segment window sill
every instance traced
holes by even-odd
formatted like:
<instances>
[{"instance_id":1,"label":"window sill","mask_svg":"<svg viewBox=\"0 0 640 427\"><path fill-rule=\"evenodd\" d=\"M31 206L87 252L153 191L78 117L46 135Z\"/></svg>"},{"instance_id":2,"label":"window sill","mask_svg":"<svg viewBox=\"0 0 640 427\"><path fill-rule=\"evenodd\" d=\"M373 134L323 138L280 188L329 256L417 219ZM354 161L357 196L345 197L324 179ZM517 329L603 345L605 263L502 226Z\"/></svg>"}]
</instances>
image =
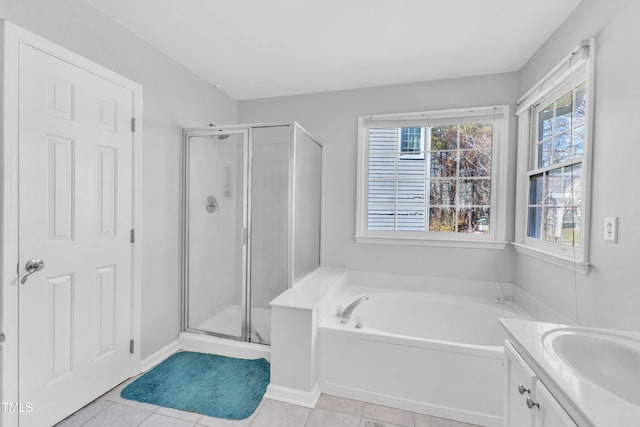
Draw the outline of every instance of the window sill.
<instances>
[{"instance_id":1,"label":"window sill","mask_svg":"<svg viewBox=\"0 0 640 427\"><path fill-rule=\"evenodd\" d=\"M474 249L494 249L499 250L506 248L507 242L501 241L475 240L429 239L410 237L388 236L377 236L355 235L354 238L357 243L377 244L402 245L436 247L461 248Z\"/></svg>"},{"instance_id":2,"label":"window sill","mask_svg":"<svg viewBox=\"0 0 640 427\"><path fill-rule=\"evenodd\" d=\"M575 271L586 276L589 275L591 263L581 261L574 262L574 260L570 258L564 257L554 253L536 248L520 243L513 242L512 244L517 252L546 262L571 271Z\"/></svg>"}]
</instances>

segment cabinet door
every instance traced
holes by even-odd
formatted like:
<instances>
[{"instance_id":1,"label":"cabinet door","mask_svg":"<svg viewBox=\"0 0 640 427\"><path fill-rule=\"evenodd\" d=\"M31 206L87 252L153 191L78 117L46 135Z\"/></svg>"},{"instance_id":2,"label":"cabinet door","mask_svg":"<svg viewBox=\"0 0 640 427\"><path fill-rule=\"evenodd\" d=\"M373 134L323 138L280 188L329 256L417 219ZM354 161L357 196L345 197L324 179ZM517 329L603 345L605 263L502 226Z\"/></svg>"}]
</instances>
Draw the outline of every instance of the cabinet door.
<instances>
[{"instance_id":1,"label":"cabinet door","mask_svg":"<svg viewBox=\"0 0 640 427\"><path fill-rule=\"evenodd\" d=\"M505 396L505 427L529 427L533 426L533 418L534 412L527 407L527 397L533 398L532 392L534 391L537 377L517 352L507 340L505 344L506 389Z\"/></svg>"},{"instance_id":2,"label":"cabinet door","mask_svg":"<svg viewBox=\"0 0 640 427\"><path fill-rule=\"evenodd\" d=\"M536 387L536 402L538 406L535 412L535 427L577 427L577 426L546 387L541 382L537 382Z\"/></svg>"}]
</instances>

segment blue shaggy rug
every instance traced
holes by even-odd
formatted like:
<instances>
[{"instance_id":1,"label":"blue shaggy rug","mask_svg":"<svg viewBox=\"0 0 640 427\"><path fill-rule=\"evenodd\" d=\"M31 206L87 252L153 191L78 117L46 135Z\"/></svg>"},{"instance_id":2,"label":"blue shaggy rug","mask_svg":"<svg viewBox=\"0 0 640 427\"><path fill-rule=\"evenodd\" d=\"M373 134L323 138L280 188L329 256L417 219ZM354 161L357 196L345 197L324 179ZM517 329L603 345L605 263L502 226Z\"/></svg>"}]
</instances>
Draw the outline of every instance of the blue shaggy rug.
<instances>
[{"instance_id":1,"label":"blue shaggy rug","mask_svg":"<svg viewBox=\"0 0 640 427\"><path fill-rule=\"evenodd\" d=\"M180 352L173 355L151 370L124 388L120 394L123 398L186 411L196 412L213 417L231 419L243 419L248 417L254 412L262 398L270 381L270 364L264 359L246 360L193 352Z\"/></svg>"}]
</instances>

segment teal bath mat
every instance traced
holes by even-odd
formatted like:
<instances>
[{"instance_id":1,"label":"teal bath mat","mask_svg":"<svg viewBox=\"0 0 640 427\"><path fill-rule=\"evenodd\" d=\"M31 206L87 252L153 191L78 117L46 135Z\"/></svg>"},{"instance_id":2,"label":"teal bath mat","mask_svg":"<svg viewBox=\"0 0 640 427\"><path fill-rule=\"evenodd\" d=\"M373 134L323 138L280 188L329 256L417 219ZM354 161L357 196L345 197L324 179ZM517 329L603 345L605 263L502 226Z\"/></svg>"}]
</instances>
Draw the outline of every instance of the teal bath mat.
<instances>
[{"instance_id":1,"label":"teal bath mat","mask_svg":"<svg viewBox=\"0 0 640 427\"><path fill-rule=\"evenodd\" d=\"M256 409L265 392L270 380L270 365L265 359L247 360L193 352L180 352L173 355L151 370L124 388L120 394L123 398L181 410L200 413L213 417L231 419L243 419L249 417Z\"/></svg>"}]
</instances>

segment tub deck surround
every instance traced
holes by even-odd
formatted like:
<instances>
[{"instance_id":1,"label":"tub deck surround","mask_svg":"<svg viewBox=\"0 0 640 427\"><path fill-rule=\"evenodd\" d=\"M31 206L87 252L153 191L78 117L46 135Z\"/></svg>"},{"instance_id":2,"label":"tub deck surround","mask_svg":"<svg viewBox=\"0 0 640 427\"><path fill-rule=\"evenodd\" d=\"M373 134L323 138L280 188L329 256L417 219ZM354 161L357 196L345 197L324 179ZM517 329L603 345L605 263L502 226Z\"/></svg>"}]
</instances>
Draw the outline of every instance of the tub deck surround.
<instances>
[{"instance_id":1,"label":"tub deck surround","mask_svg":"<svg viewBox=\"0 0 640 427\"><path fill-rule=\"evenodd\" d=\"M513 295L512 297L515 302L529 313L537 320L550 323L571 324L575 324L575 318L571 319L567 317L524 290L517 286L513 286Z\"/></svg>"},{"instance_id":2,"label":"tub deck surround","mask_svg":"<svg viewBox=\"0 0 640 427\"><path fill-rule=\"evenodd\" d=\"M321 392L453 420L488 426L502 426L504 385L503 346L505 335L498 322L498 317L532 318L512 301L513 285L508 283L490 282L357 272L321 267L301 280L270 303L272 310L271 381L265 397L308 407L314 406ZM341 325L336 315L338 305L344 307L365 294L371 297L356 308L350 322ZM364 326L356 329L354 323L359 315ZM368 283L369 287L355 286Z\"/></svg>"},{"instance_id":3,"label":"tub deck surround","mask_svg":"<svg viewBox=\"0 0 640 427\"><path fill-rule=\"evenodd\" d=\"M504 385L503 346L505 335L498 322L498 317L532 318L529 314L513 303L505 300L504 284L459 282L455 294L393 290L380 287L349 286L339 298L333 298L330 306L319 319L319 341L320 385L322 392L464 422L490 426L502 426ZM341 324L335 313L337 304L345 306L362 295L369 295L370 299L356 308L349 324ZM438 285L423 282L422 288L444 289ZM363 325L361 329L354 326L358 315ZM466 288L472 289L471 295L463 295L460 291ZM404 278L396 276L393 287Z\"/></svg>"},{"instance_id":4,"label":"tub deck surround","mask_svg":"<svg viewBox=\"0 0 640 427\"><path fill-rule=\"evenodd\" d=\"M638 425L640 418L640 407L617 396L600 387L560 360L557 355L546 346L544 341L545 335L555 330L569 328L576 331L592 331L623 336L640 342L640 333L593 328L579 327L555 323L546 323L514 319L501 319L500 322L504 328L510 342L524 360L531 366L542 382L549 390L579 426L590 427L629 426Z\"/></svg>"},{"instance_id":5,"label":"tub deck surround","mask_svg":"<svg viewBox=\"0 0 640 427\"><path fill-rule=\"evenodd\" d=\"M415 275L384 273L370 272L349 270L349 286L362 286L372 288L376 288L423 292L450 295L458 295L466 297L501 298L508 301L513 299L515 287L512 283L497 281L487 281L471 279L465 279L446 277L438 277Z\"/></svg>"},{"instance_id":6,"label":"tub deck surround","mask_svg":"<svg viewBox=\"0 0 640 427\"><path fill-rule=\"evenodd\" d=\"M274 299L269 303L271 307L294 308L306 310L311 310L320 305L325 300L339 293L347 285L347 270L339 268L325 267L319 267L311 273L305 276L293 284L292 288L287 290Z\"/></svg>"},{"instance_id":7,"label":"tub deck surround","mask_svg":"<svg viewBox=\"0 0 640 427\"><path fill-rule=\"evenodd\" d=\"M271 302L271 382L267 389L265 397L307 407L314 407L320 395L317 362L317 343L318 313L326 310L329 305L325 301L341 293L347 283L347 271L343 269L320 267L297 282L290 288Z\"/></svg>"}]
</instances>

